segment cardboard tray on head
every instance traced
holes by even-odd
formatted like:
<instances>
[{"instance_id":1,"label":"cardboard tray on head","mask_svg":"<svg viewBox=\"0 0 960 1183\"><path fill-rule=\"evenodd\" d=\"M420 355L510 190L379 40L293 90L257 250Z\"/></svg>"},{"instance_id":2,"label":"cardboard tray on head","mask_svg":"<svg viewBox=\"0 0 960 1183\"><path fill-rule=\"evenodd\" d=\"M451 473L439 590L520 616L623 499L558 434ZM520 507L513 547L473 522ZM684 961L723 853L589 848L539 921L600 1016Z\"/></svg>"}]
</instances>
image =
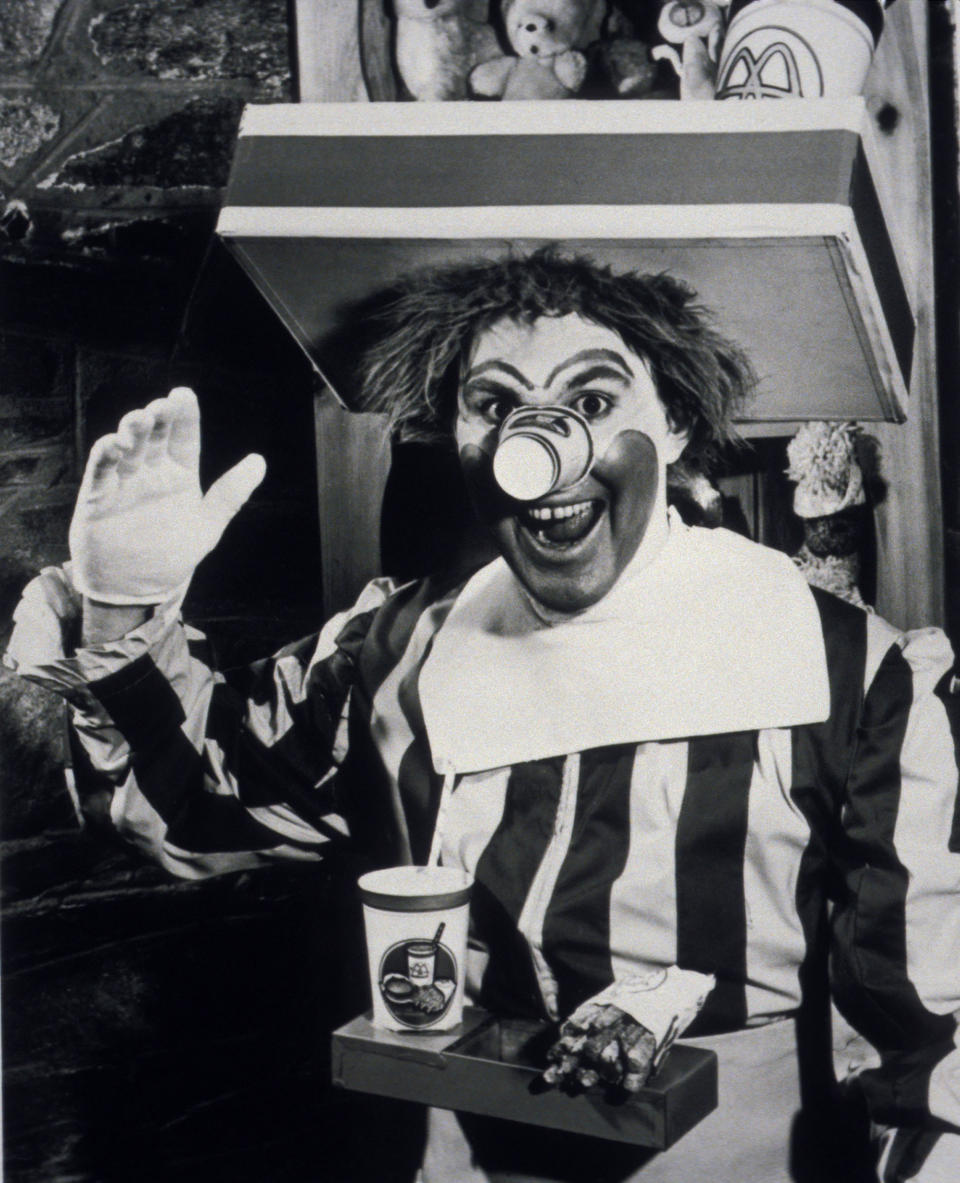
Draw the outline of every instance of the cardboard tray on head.
<instances>
[{"instance_id":1,"label":"cardboard tray on head","mask_svg":"<svg viewBox=\"0 0 960 1183\"><path fill-rule=\"evenodd\" d=\"M332 1081L342 1088L489 1116L662 1150L668 1148L717 1107L717 1056L710 1050L676 1043L649 1084L635 1095L614 1097L601 1086L573 1096L540 1083L547 1048L557 1034L553 1025L522 1020L501 1020L478 1008L467 1007L460 1027L445 1033L398 1033L375 1028L367 1014L359 1016L332 1033Z\"/></svg>"},{"instance_id":2,"label":"cardboard tray on head","mask_svg":"<svg viewBox=\"0 0 960 1183\"><path fill-rule=\"evenodd\" d=\"M398 278L420 267L528 251L549 241L619 270L668 271L690 284L717 314L722 329L748 350L762 381L743 418L744 428L812 418L903 421L906 414L915 325L904 266L888 227L875 135L862 98L709 103L568 100L535 104L499 103L309 103L247 107L217 231L332 390L356 410L355 359L370 316Z\"/></svg>"}]
</instances>

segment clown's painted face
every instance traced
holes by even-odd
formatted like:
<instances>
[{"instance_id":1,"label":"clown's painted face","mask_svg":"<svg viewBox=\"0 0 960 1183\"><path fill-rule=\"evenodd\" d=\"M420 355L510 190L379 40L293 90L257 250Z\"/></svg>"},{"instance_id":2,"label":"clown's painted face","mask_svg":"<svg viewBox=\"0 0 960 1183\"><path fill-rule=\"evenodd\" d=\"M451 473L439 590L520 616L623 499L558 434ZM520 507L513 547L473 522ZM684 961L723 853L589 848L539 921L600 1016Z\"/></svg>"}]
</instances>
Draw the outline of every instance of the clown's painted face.
<instances>
[{"instance_id":1,"label":"clown's painted face","mask_svg":"<svg viewBox=\"0 0 960 1183\"><path fill-rule=\"evenodd\" d=\"M578 612L604 597L636 553L654 521L656 529L665 528L665 468L682 453L686 436L672 428L646 363L627 347L617 333L572 314L541 318L529 324L504 319L478 335L461 380L454 433L466 479L477 510L514 573L535 599L555 611ZM595 457L591 468L576 484L532 502L516 502L497 488L490 468L501 422L518 406L562 406L577 410L590 425Z\"/></svg>"}]
</instances>

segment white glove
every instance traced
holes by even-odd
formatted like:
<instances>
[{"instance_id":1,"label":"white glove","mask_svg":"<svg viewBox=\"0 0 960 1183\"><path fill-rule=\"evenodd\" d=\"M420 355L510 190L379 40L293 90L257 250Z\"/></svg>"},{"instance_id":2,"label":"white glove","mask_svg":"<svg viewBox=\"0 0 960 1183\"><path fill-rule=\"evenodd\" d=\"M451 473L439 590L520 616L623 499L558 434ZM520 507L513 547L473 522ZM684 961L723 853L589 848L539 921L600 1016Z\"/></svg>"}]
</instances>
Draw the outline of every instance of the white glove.
<instances>
[{"instance_id":1,"label":"white glove","mask_svg":"<svg viewBox=\"0 0 960 1183\"><path fill-rule=\"evenodd\" d=\"M92 446L69 532L74 587L92 600L115 605L160 604L188 584L196 565L215 546L227 525L263 478L267 467L262 457L252 453L223 475L202 495L199 480L200 426L197 399L191 390L181 387L122 418L115 433L103 437Z\"/></svg>"}]
</instances>

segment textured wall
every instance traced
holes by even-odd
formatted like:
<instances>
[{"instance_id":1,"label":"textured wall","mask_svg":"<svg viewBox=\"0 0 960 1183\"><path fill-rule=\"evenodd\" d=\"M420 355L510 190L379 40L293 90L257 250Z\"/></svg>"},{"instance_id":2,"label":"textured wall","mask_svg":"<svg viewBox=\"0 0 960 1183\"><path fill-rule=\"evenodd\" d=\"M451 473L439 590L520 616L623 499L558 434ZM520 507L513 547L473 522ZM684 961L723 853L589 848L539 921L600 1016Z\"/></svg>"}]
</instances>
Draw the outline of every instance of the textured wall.
<instances>
[{"instance_id":1,"label":"textured wall","mask_svg":"<svg viewBox=\"0 0 960 1183\"><path fill-rule=\"evenodd\" d=\"M205 478L256 446L269 458L269 479L194 582L189 614L207 626L228 660L263 651L313 626L319 617L310 384L305 362L231 261L210 240L242 105L291 97L290 36L286 0L1 0L0 5L0 647L22 586L37 569L65 558L68 522L86 450L124 411L186 380L197 388L205 423ZM349 1104L324 1094L322 1026L336 1016L331 934L314 920L328 894L326 878L300 870L199 884L171 884L166 875L76 824L60 769L61 710L53 697L0 671L0 873L2 877L4 1178L15 1183L102 1183L106 1180L312 1179L320 1156L342 1163L358 1153Z\"/></svg>"},{"instance_id":2,"label":"textured wall","mask_svg":"<svg viewBox=\"0 0 960 1183\"><path fill-rule=\"evenodd\" d=\"M67 524L86 448L125 411L184 379L197 387L207 426L206 466L211 473L252 445L267 451L272 476L247 516L246 546L228 544L198 580L193 615L221 624L224 635L267 643L305 625L316 581L307 371L284 333L277 331L243 278L215 255L203 269L243 103L291 98L291 32L285 0L15 0L0 6L0 531L0 642L19 591L37 568L65 559ZM5 837L16 837L63 815L56 764L56 713L45 696L0 675L0 777ZM198 274L207 311L186 346L181 326ZM290 565L291 548L302 562Z\"/></svg>"}]
</instances>

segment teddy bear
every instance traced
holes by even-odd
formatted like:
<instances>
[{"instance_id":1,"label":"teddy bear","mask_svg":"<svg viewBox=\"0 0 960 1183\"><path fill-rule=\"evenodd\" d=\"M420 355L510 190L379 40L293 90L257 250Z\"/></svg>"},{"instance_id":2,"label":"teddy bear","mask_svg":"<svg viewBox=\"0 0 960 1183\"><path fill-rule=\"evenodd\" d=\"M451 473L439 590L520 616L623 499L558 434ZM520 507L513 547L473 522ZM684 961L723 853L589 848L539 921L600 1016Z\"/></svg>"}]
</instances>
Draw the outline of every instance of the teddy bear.
<instances>
[{"instance_id":1,"label":"teddy bear","mask_svg":"<svg viewBox=\"0 0 960 1183\"><path fill-rule=\"evenodd\" d=\"M514 55L495 58L472 71L469 88L476 96L509 99L569 98L578 93L589 75L601 94L622 97L639 97L651 88L657 65L651 60L647 45L634 37L632 27L623 12L608 0L502 0L500 16Z\"/></svg>"},{"instance_id":2,"label":"teddy bear","mask_svg":"<svg viewBox=\"0 0 960 1183\"><path fill-rule=\"evenodd\" d=\"M472 68L502 53L495 29L487 22L488 0L393 0L395 21L395 53L397 68L408 91L417 100L454 100L467 98L467 81Z\"/></svg>"},{"instance_id":3,"label":"teddy bear","mask_svg":"<svg viewBox=\"0 0 960 1183\"><path fill-rule=\"evenodd\" d=\"M470 88L478 96L507 99L546 99L570 97L577 93L586 76L587 58L578 46L585 46L598 37L608 0L502 0L501 13L506 34L515 55L502 55L478 66L470 74Z\"/></svg>"}]
</instances>

